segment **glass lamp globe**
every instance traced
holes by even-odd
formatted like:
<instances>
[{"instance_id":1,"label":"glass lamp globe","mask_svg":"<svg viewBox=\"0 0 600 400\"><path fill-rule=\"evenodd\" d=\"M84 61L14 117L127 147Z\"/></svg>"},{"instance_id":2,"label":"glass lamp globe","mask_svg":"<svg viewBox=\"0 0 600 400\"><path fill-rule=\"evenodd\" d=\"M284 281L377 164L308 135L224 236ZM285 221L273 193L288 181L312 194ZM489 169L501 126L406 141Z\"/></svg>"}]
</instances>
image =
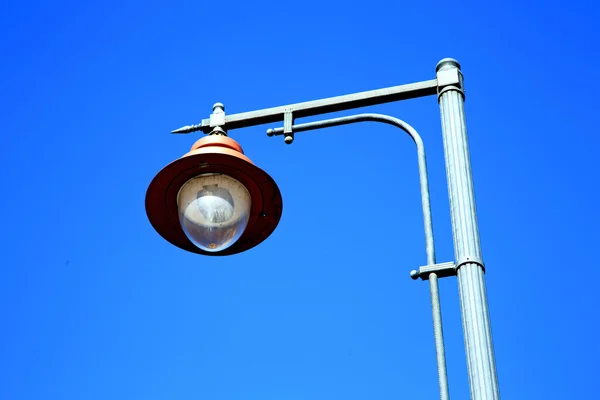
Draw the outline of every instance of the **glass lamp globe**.
<instances>
[{"instance_id":1,"label":"glass lamp globe","mask_svg":"<svg viewBox=\"0 0 600 400\"><path fill-rule=\"evenodd\" d=\"M179 220L183 230L190 241L200 249L210 252L216 252L224 250L236 242L244 231L249 219L251 204L251 197L245 186L235 179L227 175L214 173L196 176L185 183L181 188L178 195L178 202Z\"/></svg>"}]
</instances>

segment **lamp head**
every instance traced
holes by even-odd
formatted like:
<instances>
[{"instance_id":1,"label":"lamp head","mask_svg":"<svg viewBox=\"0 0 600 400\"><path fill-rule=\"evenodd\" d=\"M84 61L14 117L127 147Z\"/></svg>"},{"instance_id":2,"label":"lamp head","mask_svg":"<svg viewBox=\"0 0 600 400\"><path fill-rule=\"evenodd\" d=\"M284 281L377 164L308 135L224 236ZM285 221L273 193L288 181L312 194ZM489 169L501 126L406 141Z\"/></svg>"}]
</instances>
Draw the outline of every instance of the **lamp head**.
<instances>
[{"instance_id":1,"label":"lamp head","mask_svg":"<svg viewBox=\"0 0 600 400\"><path fill-rule=\"evenodd\" d=\"M241 146L231 138L220 135L211 135L198 140L187 154L163 168L151 182L146 194L146 210L148 218L155 229L163 238L178 247L191 252L207 255L231 255L250 249L265 240L275 229L281 217L282 209L282 200L280 192L273 179L265 172L253 164L243 153Z\"/></svg>"}]
</instances>

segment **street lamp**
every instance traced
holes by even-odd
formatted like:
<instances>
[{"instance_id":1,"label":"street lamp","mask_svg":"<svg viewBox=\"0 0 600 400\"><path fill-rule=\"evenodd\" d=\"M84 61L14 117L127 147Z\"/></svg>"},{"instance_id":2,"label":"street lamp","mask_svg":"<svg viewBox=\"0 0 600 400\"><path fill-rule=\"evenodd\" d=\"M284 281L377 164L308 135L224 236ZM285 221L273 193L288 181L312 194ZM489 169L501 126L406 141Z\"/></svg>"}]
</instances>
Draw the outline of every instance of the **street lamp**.
<instances>
[{"instance_id":1,"label":"street lamp","mask_svg":"<svg viewBox=\"0 0 600 400\"><path fill-rule=\"evenodd\" d=\"M278 187L270 176L252 163L244 154L239 144L226 136L229 130L283 121L283 127L266 131L269 136L283 135L285 143L292 144L296 132L367 121L387 123L404 130L416 142L426 243L427 264L411 272L411 278L429 280L440 393L441 400L449 399L438 283L438 278L457 276L471 396L473 400L499 400L499 392L484 276L485 270L481 252L465 119L463 78L458 61L444 58L436 66L436 79L359 93L230 115L226 115L222 104L216 103L209 118L196 125L186 126L171 132L179 134L201 131L210 135L197 141L184 156L163 168L152 181L146 194L146 209L149 220L158 233L174 245L191 252L214 256L235 254L250 249L263 241L274 231L281 217L282 199ZM417 131L401 119L378 114L362 114L302 124L294 124L295 119L425 96L437 95L440 107L455 256L455 262L436 263L424 145Z\"/></svg>"}]
</instances>

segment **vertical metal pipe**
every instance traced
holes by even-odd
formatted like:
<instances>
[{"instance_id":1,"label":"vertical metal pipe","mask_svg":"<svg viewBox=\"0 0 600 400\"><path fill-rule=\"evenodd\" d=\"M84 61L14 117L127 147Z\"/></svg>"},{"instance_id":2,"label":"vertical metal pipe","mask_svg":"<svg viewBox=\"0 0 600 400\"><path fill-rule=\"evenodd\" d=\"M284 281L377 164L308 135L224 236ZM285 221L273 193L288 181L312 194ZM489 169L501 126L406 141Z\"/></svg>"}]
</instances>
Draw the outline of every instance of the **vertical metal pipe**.
<instances>
[{"instance_id":1,"label":"vertical metal pipe","mask_svg":"<svg viewBox=\"0 0 600 400\"><path fill-rule=\"evenodd\" d=\"M439 91L439 98L450 205L455 257L458 270L458 282L471 397L474 400L496 400L500 398L491 331L491 326L484 277L484 268L482 259L471 169L464 106L464 97L460 67L456 60L444 59L438 63L437 68ZM459 76L459 81L452 83L452 76Z\"/></svg>"},{"instance_id":2,"label":"vertical metal pipe","mask_svg":"<svg viewBox=\"0 0 600 400\"><path fill-rule=\"evenodd\" d=\"M449 394L447 374L442 323L442 319L439 294L438 278L435 273L431 273L429 276L432 312L436 353L438 372L438 379L440 391L440 400L449 400Z\"/></svg>"},{"instance_id":3,"label":"vertical metal pipe","mask_svg":"<svg viewBox=\"0 0 600 400\"><path fill-rule=\"evenodd\" d=\"M440 400L449 400L449 393L444 341L443 334L441 309L439 293L438 278L437 274L431 273L429 277L432 312L438 376L438 381L440 392ZM426 160L424 146L420 137L416 134L411 134L417 146L422 204L424 223L426 250L428 265L434 265L436 262L433 231L432 217Z\"/></svg>"},{"instance_id":4,"label":"vertical metal pipe","mask_svg":"<svg viewBox=\"0 0 600 400\"><path fill-rule=\"evenodd\" d=\"M437 364L438 380L440 392L440 400L449 400L449 393L444 341L443 336L442 320L438 281L437 274L431 273L429 276L431 301L435 344ZM432 218L426 161L424 146L420 137L416 134L411 134L417 146L420 180L426 247L426 252L428 265L434 265L436 262L434 242Z\"/></svg>"}]
</instances>

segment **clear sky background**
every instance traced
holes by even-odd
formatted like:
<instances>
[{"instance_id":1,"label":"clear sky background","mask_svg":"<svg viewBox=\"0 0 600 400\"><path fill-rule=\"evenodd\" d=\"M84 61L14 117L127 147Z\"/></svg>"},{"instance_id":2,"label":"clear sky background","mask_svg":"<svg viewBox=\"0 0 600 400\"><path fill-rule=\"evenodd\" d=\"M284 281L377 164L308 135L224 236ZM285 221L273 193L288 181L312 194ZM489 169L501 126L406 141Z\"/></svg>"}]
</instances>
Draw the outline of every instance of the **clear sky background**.
<instances>
[{"instance_id":1,"label":"clear sky background","mask_svg":"<svg viewBox=\"0 0 600 400\"><path fill-rule=\"evenodd\" d=\"M155 174L166 164L185 153L200 134L170 136L170 130L206 119L217 100L233 113L435 78L435 63L447 56L461 61L467 89L466 110L501 394L506 399L590 399L597 395L598 325L598 243L600 236L597 93L600 60L597 5L590 1L425 2L371 1L234 2L74 1L6 1L0 5L0 90L2 250L0 289L0 400L179 399L233 400L436 399L438 394L428 283L410 280L409 270L426 263L415 150L410 138L391 126L369 123L297 134L293 146L264 133L281 123L230 132L251 159L278 182L285 204L280 226L266 242L246 253L224 258L204 257L185 252L164 241L149 224L144 209L145 190ZM389 114L406 120L421 133L427 146L438 262L454 260L438 107L435 96L360 110ZM440 281L451 395L455 399L469 398L456 279Z\"/></svg>"}]
</instances>

